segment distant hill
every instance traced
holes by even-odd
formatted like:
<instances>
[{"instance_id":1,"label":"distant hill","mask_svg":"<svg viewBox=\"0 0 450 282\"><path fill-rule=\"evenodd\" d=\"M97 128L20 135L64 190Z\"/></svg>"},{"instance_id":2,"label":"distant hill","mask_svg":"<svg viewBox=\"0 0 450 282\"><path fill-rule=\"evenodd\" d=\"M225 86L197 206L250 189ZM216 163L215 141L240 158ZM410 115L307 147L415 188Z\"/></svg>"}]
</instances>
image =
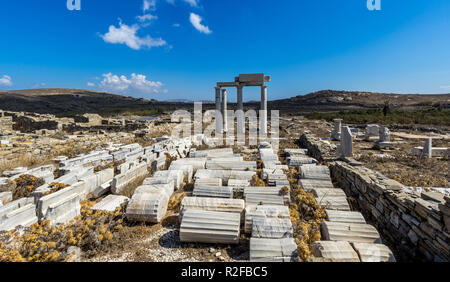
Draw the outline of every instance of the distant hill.
<instances>
[{"instance_id":1,"label":"distant hill","mask_svg":"<svg viewBox=\"0 0 450 282\"><path fill-rule=\"evenodd\" d=\"M328 90L323 90L316 92L285 99L270 101L269 107L274 109L285 110L304 111L308 112L313 111L328 111L362 109L383 107L386 101L394 108L409 109L414 109L431 107L435 107L441 105L445 108L450 108L450 94L404 94L382 93Z\"/></svg>"},{"instance_id":2,"label":"distant hill","mask_svg":"<svg viewBox=\"0 0 450 282\"><path fill-rule=\"evenodd\" d=\"M182 108L192 109L192 101L183 99L167 101L150 100L142 98L137 98L96 91L73 89L30 89L24 90L0 91L0 109L9 111L47 113L59 115L71 115L81 113L98 113L132 109L140 109L163 108L169 111ZM268 101L269 109L276 109L285 112L334 111L382 107L387 100L393 108L411 109L431 107L441 105L445 108L450 108L450 94L437 95L433 94L398 94L386 93L354 92L330 90L324 90L305 95L301 95L287 99ZM259 100L245 103L246 107L259 108ZM204 109L214 108L214 101L204 101ZM234 103L230 103L229 109L235 109Z\"/></svg>"},{"instance_id":3,"label":"distant hill","mask_svg":"<svg viewBox=\"0 0 450 282\"><path fill-rule=\"evenodd\" d=\"M135 109L163 107L169 110L180 107L179 103L163 102L159 102L156 100L150 100L142 98L137 98L96 91L73 89L31 89L27 90L0 91L0 109L9 111L26 112L49 113L59 115L70 115L80 113L98 113L122 109Z\"/></svg>"}]
</instances>

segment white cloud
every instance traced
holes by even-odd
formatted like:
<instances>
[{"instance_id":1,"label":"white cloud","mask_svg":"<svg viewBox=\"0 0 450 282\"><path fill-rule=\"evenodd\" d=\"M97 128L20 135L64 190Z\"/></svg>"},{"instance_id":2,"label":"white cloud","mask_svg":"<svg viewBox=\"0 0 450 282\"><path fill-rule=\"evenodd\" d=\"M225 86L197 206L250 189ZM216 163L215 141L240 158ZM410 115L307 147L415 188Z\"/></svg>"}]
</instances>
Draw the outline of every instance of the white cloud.
<instances>
[{"instance_id":1,"label":"white cloud","mask_svg":"<svg viewBox=\"0 0 450 282\"><path fill-rule=\"evenodd\" d=\"M189 4L190 6L195 7L199 7L199 4L200 0L181 0L184 2ZM166 0L166 2L174 5L175 4L175 0Z\"/></svg>"},{"instance_id":2,"label":"white cloud","mask_svg":"<svg viewBox=\"0 0 450 282\"><path fill-rule=\"evenodd\" d=\"M46 86L46 83L42 82L34 84L32 88L42 88Z\"/></svg>"},{"instance_id":3,"label":"white cloud","mask_svg":"<svg viewBox=\"0 0 450 282\"><path fill-rule=\"evenodd\" d=\"M87 82L87 86L90 87L95 87L96 86L95 83L89 82Z\"/></svg>"},{"instance_id":4,"label":"white cloud","mask_svg":"<svg viewBox=\"0 0 450 282\"><path fill-rule=\"evenodd\" d=\"M138 93L142 94L159 93L161 88L164 85L158 81L149 81L145 75L132 73L130 78L124 75L119 76L111 73L107 73L102 75L103 79L99 84L100 88L106 91L118 93Z\"/></svg>"},{"instance_id":5,"label":"white cloud","mask_svg":"<svg viewBox=\"0 0 450 282\"><path fill-rule=\"evenodd\" d=\"M180 27L180 24L178 23L174 23L173 26L176 27Z\"/></svg>"},{"instance_id":6,"label":"white cloud","mask_svg":"<svg viewBox=\"0 0 450 282\"><path fill-rule=\"evenodd\" d=\"M156 10L156 0L144 0L143 3L143 11L144 13L149 10L152 11Z\"/></svg>"},{"instance_id":7,"label":"white cloud","mask_svg":"<svg viewBox=\"0 0 450 282\"><path fill-rule=\"evenodd\" d=\"M4 86L9 87L13 86L12 80L10 76L6 75L2 75L4 76L0 77L0 86Z\"/></svg>"},{"instance_id":8,"label":"white cloud","mask_svg":"<svg viewBox=\"0 0 450 282\"><path fill-rule=\"evenodd\" d=\"M151 20L155 20L159 18L155 15L149 14L145 14L141 16L137 16L138 21L143 23L146 22L150 22Z\"/></svg>"},{"instance_id":9,"label":"white cloud","mask_svg":"<svg viewBox=\"0 0 450 282\"><path fill-rule=\"evenodd\" d=\"M450 85L443 85L439 87L442 89L450 89Z\"/></svg>"},{"instance_id":10,"label":"white cloud","mask_svg":"<svg viewBox=\"0 0 450 282\"><path fill-rule=\"evenodd\" d=\"M119 27L117 28L113 25L109 26L109 30L105 35L100 35L104 41L109 43L116 44L124 44L131 48L135 50L139 50L144 47L150 48L163 46L167 44L161 37L156 39L152 38L148 35L142 38L136 35L137 31L141 28L135 24L131 26L119 22Z\"/></svg>"},{"instance_id":11,"label":"white cloud","mask_svg":"<svg viewBox=\"0 0 450 282\"><path fill-rule=\"evenodd\" d=\"M185 2L189 4L193 7L198 7L199 3L199 0L182 0Z\"/></svg>"},{"instance_id":12,"label":"white cloud","mask_svg":"<svg viewBox=\"0 0 450 282\"><path fill-rule=\"evenodd\" d=\"M201 25L202 19L198 14L192 13L190 15L190 21L193 26L199 31L203 33L208 34L212 33L212 32L209 28L209 27L202 24Z\"/></svg>"}]
</instances>

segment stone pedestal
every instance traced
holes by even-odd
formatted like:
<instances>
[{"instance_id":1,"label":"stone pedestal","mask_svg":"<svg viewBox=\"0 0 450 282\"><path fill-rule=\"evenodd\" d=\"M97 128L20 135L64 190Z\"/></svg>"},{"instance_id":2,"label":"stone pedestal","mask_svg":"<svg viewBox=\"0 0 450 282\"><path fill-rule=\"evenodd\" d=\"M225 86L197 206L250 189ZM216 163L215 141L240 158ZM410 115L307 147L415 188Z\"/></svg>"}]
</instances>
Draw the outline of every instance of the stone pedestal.
<instances>
[{"instance_id":1,"label":"stone pedestal","mask_svg":"<svg viewBox=\"0 0 450 282\"><path fill-rule=\"evenodd\" d=\"M393 146L393 145L390 140L390 130L386 127L381 127L379 131L379 140L375 143L375 147L379 149L386 148L392 148Z\"/></svg>"},{"instance_id":2,"label":"stone pedestal","mask_svg":"<svg viewBox=\"0 0 450 282\"><path fill-rule=\"evenodd\" d=\"M335 119L333 120L334 124L334 127L331 133L330 138L331 140L335 141L339 141L340 139L341 133L342 119Z\"/></svg>"},{"instance_id":3,"label":"stone pedestal","mask_svg":"<svg viewBox=\"0 0 450 282\"><path fill-rule=\"evenodd\" d=\"M379 135L380 128L379 126L374 124L371 124L366 126L364 140L369 141L370 141L371 137Z\"/></svg>"},{"instance_id":4,"label":"stone pedestal","mask_svg":"<svg viewBox=\"0 0 450 282\"><path fill-rule=\"evenodd\" d=\"M432 138L428 138L426 142L422 152L423 157L428 158L432 158Z\"/></svg>"},{"instance_id":5,"label":"stone pedestal","mask_svg":"<svg viewBox=\"0 0 450 282\"><path fill-rule=\"evenodd\" d=\"M339 149L340 157L344 159L353 157L353 151L352 136L350 128L347 126L342 126L341 129L341 143L339 147Z\"/></svg>"}]
</instances>

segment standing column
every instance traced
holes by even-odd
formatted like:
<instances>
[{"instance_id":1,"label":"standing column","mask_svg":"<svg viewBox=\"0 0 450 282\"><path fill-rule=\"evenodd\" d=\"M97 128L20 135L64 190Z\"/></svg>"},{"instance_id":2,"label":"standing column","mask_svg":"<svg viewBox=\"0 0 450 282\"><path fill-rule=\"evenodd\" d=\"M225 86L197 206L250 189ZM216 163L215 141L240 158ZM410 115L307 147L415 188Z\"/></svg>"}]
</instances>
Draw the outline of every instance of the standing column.
<instances>
[{"instance_id":1,"label":"standing column","mask_svg":"<svg viewBox=\"0 0 450 282\"><path fill-rule=\"evenodd\" d=\"M261 88L261 100L260 119L260 134L267 135L267 87L266 85L262 85Z\"/></svg>"},{"instance_id":2,"label":"standing column","mask_svg":"<svg viewBox=\"0 0 450 282\"><path fill-rule=\"evenodd\" d=\"M216 134L222 133L223 129L223 119L221 111L221 94L220 92L221 88L219 87L215 87L215 91L216 99L215 104L216 102L216 117L215 115L216 123Z\"/></svg>"},{"instance_id":3,"label":"standing column","mask_svg":"<svg viewBox=\"0 0 450 282\"><path fill-rule=\"evenodd\" d=\"M245 123L244 116L243 97L243 86L239 85L237 88L237 114L236 112L237 120L237 126L238 134L244 134L245 132Z\"/></svg>"},{"instance_id":4,"label":"standing column","mask_svg":"<svg viewBox=\"0 0 450 282\"><path fill-rule=\"evenodd\" d=\"M426 142L424 147L423 148L423 156L427 158L432 158L432 138L430 138L432 137L428 138Z\"/></svg>"},{"instance_id":5,"label":"standing column","mask_svg":"<svg viewBox=\"0 0 450 282\"><path fill-rule=\"evenodd\" d=\"M227 114L227 91L228 90L224 89L222 91L222 108L223 126L223 131L226 132L228 131Z\"/></svg>"}]
</instances>

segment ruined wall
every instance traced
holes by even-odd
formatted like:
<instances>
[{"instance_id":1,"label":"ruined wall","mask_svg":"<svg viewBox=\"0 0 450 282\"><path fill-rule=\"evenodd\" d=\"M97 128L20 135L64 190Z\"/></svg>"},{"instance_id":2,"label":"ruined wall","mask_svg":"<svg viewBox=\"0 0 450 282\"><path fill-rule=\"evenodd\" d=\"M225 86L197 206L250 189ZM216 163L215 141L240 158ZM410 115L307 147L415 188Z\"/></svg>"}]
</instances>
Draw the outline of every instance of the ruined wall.
<instances>
[{"instance_id":1,"label":"ruined wall","mask_svg":"<svg viewBox=\"0 0 450 282\"><path fill-rule=\"evenodd\" d=\"M374 225L380 233L384 243L390 247L400 261L449 261L450 255L450 198L441 194L410 192L401 184L363 166L352 166L343 162L331 162L330 167L332 179L336 187L344 189L352 209L360 211L368 222ZM298 142L301 147L308 149L311 156L321 161L329 159L332 154L329 146L310 134L303 134Z\"/></svg>"},{"instance_id":2,"label":"ruined wall","mask_svg":"<svg viewBox=\"0 0 450 282\"><path fill-rule=\"evenodd\" d=\"M13 123L14 121L13 127L12 125L13 130L19 131L23 133L31 133L37 130L47 129L48 130L57 130L58 128L58 122L54 120L40 120L33 117L26 116L22 115L15 115L17 116L13 116Z\"/></svg>"},{"instance_id":3,"label":"ruined wall","mask_svg":"<svg viewBox=\"0 0 450 282\"><path fill-rule=\"evenodd\" d=\"M336 157L336 149L331 146L331 145L321 141L320 139L310 134L303 134L297 142L300 147L308 149L308 154L312 157L316 159L321 162L331 160Z\"/></svg>"},{"instance_id":4,"label":"ruined wall","mask_svg":"<svg viewBox=\"0 0 450 282\"><path fill-rule=\"evenodd\" d=\"M373 223L382 236L385 243L393 249L402 261L449 261L450 255L450 198L441 196L429 197L427 193L408 192L403 185L376 172L361 166L354 167L342 162L334 162L330 167L333 181L345 191L353 208L362 212L367 221Z\"/></svg>"}]
</instances>

